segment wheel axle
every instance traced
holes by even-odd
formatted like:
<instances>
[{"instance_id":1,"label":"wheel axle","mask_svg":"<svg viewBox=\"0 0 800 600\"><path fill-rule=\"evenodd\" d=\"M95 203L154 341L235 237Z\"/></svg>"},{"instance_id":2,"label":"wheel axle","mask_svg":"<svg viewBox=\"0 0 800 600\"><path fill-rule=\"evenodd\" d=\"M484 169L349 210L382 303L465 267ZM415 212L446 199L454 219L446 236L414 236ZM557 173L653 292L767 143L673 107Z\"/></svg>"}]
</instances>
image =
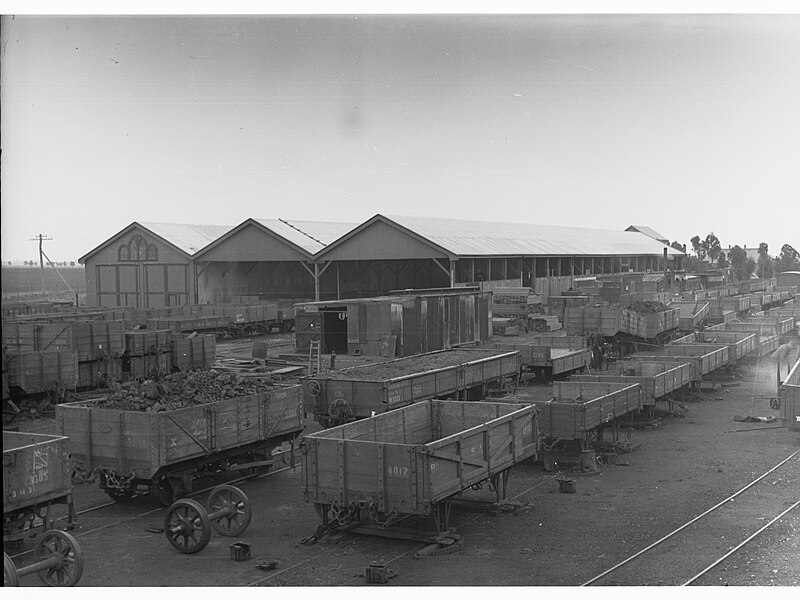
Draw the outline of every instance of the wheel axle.
<instances>
[{"instance_id":1,"label":"wheel axle","mask_svg":"<svg viewBox=\"0 0 800 600\"><path fill-rule=\"evenodd\" d=\"M17 586L20 577L36 573L45 586L55 586L66 587L75 586L81 577L83 569L83 553L74 537L68 533L58 530L48 530L42 535L34 550L35 563L17 570L12 559L4 552L4 586Z\"/></svg>"}]
</instances>

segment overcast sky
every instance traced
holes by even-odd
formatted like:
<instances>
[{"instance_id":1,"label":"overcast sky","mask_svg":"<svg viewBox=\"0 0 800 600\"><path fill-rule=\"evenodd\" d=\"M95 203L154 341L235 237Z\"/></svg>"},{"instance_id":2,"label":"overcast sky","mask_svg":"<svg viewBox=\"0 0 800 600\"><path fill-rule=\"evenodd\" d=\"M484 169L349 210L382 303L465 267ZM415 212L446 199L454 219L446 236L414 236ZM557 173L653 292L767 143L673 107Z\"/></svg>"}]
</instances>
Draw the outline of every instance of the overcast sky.
<instances>
[{"instance_id":1,"label":"overcast sky","mask_svg":"<svg viewBox=\"0 0 800 600\"><path fill-rule=\"evenodd\" d=\"M681 244L714 230L724 246L769 244L773 256L785 242L800 247L800 15L626 15L183 17L2 17L2 261L39 258L33 236L47 234L45 249L52 260L75 260L134 221L235 225L250 217L361 222L378 213L620 229L632 224L649 226Z\"/></svg>"}]
</instances>

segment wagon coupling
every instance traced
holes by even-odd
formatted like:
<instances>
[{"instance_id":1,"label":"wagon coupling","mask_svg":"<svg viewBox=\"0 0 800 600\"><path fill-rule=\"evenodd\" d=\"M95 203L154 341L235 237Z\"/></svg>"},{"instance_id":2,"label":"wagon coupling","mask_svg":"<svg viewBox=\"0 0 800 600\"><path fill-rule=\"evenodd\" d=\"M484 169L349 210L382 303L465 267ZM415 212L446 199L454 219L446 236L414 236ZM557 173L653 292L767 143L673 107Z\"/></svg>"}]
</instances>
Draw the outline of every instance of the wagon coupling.
<instances>
[{"instance_id":1,"label":"wagon coupling","mask_svg":"<svg viewBox=\"0 0 800 600\"><path fill-rule=\"evenodd\" d=\"M34 551L35 562L28 566L17 569L9 556L4 553L4 586L18 586L19 578L36 572L44 586L60 586L64 587L75 586L81 578L83 567L83 554L75 538L68 533L58 530L49 530L40 539Z\"/></svg>"},{"instance_id":2,"label":"wagon coupling","mask_svg":"<svg viewBox=\"0 0 800 600\"><path fill-rule=\"evenodd\" d=\"M219 485L212 490L208 498L208 512L196 501L186 499L178 500L168 510L164 523L164 532L170 544L182 553L192 554L203 550L210 541L212 527L221 535L232 537L238 536L246 530L252 518L252 508L248 498L239 488L228 485Z\"/></svg>"}]
</instances>

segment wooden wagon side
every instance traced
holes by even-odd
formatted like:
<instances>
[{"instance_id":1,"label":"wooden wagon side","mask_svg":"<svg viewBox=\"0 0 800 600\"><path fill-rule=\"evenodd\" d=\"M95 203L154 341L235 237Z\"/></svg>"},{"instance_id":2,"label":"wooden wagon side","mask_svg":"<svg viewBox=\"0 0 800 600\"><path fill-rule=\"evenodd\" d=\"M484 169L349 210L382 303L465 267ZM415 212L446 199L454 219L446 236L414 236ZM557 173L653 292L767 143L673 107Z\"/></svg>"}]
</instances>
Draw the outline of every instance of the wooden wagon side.
<instances>
[{"instance_id":1,"label":"wooden wagon side","mask_svg":"<svg viewBox=\"0 0 800 600\"><path fill-rule=\"evenodd\" d=\"M781 418L790 431L795 431L800 432L800 360L798 360L788 374L786 379L781 386L779 391L781 404Z\"/></svg>"},{"instance_id":2,"label":"wooden wagon side","mask_svg":"<svg viewBox=\"0 0 800 600\"><path fill-rule=\"evenodd\" d=\"M306 499L318 506L320 514L326 514L332 507L335 514L354 514L358 506L378 520L400 514L431 515L435 505L485 480L500 474L516 463L536 455L538 435L535 406L485 402L458 402L429 400L393 411L305 436L301 444Z\"/></svg>"},{"instance_id":3,"label":"wooden wagon side","mask_svg":"<svg viewBox=\"0 0 800 600\"><path fill-rule=\"evenodd\" d=\"M3 495L4 541L20 540L32 533L36 518L42 518L41 529L46 530L53 525L50 512L51 506L59 504L67 505L69 524L74 523L75 517L72 493L71 470L68 461L67 437L52 435L3 431Z\"/></svg>"},{"instance_id":4,"label":"wooden wagon side","mask_svg":"<svg viewBox=\"0 0 800 600\"><path fill-rule=\"evenodd\" d=\"M101 399L62 404L56 407L56 424L60 433L70 437L68 444L74 467L81 473L100 473L102 489L128 491L131 495L143 487L148 489L166 476L176 494L189 486L192 475L202 467L255 452L264 452L301 432L303 428L302 398L300 386L296 385L263 393L226 399L218 402L165 411L153 412L100 408Z\"/></svg>"}]
</instances>

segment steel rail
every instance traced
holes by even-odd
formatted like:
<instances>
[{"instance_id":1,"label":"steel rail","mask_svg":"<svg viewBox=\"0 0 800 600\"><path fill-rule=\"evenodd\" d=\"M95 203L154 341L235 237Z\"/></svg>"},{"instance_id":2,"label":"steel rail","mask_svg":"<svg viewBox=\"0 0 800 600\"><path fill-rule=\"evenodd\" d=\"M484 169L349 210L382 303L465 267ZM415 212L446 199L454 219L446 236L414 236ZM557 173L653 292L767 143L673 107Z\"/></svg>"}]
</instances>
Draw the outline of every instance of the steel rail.
<instances>
[{"instance_id":1,"label":"steel rail","mask_svg":"<svg viewBox=\"0 0 800 600\"><path fill-rule=\"evenodd\" d=\"M800 453L799 449L785 459L751 482L730 496L666 535L612 567L580 585L580 587L588 586L649 551L693 524L738 496L773 472L782 466Z\"/></svg>"},{"instance_id":2,"label":"steel rail","mask_svg":"<svg viewBox=\"0 0 800 600\"><path fill-rule=\"evenodd\" d=\"M774 524L795 508L800 505L800 501L797 501L791 506L751 535L746 539L727 553L700 572L681 585L686 586L690 585L695 581L721 563L752 540Z\"/></svg>"}]
</instances>

